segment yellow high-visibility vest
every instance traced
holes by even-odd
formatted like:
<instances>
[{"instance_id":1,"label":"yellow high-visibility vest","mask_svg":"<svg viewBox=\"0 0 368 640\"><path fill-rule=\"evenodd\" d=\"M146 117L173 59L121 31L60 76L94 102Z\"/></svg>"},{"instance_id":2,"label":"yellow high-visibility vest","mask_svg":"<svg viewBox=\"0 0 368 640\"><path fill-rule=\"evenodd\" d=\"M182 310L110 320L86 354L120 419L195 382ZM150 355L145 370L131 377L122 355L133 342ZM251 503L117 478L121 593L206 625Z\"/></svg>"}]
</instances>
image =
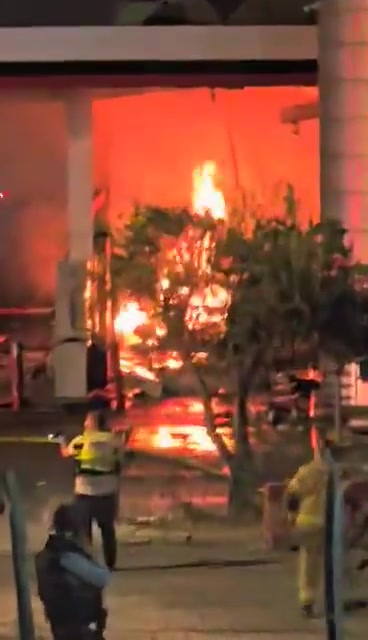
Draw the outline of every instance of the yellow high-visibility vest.
<instances>
[{"instance_id":1,"label":"yellow high-visibility vest","mask_svg":"<svg viewBox=\"0 0 368 640\"><path fill-rule=\"evenodd\" d=\"M119 461L119 447L115 436L109 432L93 431L89 431L73 439L69 446L77 463L77 473L91 473L102 474L117 473Z\"/></svg>"}]
</instances>

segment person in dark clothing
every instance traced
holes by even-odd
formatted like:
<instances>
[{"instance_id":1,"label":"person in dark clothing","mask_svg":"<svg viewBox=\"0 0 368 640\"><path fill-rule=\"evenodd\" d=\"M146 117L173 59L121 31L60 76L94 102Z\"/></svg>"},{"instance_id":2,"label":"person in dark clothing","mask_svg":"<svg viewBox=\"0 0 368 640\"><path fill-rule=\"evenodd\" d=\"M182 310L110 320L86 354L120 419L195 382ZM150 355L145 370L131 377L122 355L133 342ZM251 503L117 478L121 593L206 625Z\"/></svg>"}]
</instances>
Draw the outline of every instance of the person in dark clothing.
<instances>
[{"instance_id":1,"label":"person in dark clothing","mask_svg":"<svg viewBox=\"0 0 368 640\"><path fill-rule=\"evenodd\" d=\"M110 573L106 567L102 567L96 563L90 554L85 551L79 540L78 519L73 505L61 505L56 509L53 519L53 527L44 547L36 556L35 560L38 594L43 605L46 618L49 623L54 640L103 640L107 614L103 604L103 589L107 584Z\"/></svg>"}]
</instances>

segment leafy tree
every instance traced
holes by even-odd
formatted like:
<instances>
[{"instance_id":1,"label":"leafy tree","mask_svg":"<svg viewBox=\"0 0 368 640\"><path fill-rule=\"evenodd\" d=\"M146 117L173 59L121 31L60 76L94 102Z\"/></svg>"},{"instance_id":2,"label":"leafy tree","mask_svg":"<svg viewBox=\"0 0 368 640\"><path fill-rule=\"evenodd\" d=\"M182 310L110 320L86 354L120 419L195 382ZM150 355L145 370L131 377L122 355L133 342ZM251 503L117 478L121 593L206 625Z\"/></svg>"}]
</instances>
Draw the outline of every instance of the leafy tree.
<instances>
[{"instance_id":1,"label":"leafy tree","mask_svg":"<svg viewBox=\"0 0 368 640\"><path fill-rule=\"evenodd\" d=\"M150 299L153 313L165 323L167 333L160 346L175 348L197 378L202 395L206 428L230 474L229 504L232 515L237 516L254 503L257 480L253 454L249 439L249 402L259 380L281 365L294 366L301 351L306 349L313 359L326 354L342 367L359 348L360 313L354 286L354 268L351 262L351 252L345 242L345 232L338 223L330 221L303 229L297 225L291 205L286 220L272 219L255 222L251 236L244 235L241 227L192 216L187 211L163 210L157 208L137 209L126 229L125 241L113 266L120 287L134 295ZM213 392L210 382L213 369L217 372L219 380L226 379L234 393L235 402L232 427L234 447L230 447L216 427L213 409ZM224 297L224 308L220 310L212 307L213 298Z\"/></svg>"},{"instance_id":2,"label":"leafy tree","mask_svg":"<svg viewBox=\"0 0 368 640\"><path fill-rule=\"evenodd\" d=\"M228 244L229 268L237 279L228 316L226 344L237 378L237 415L234 421L234 436L237 444L233 461L232 505L235 512L240 510L251 494L255 475L248 472L253 468L253 459L246 426L249 422L247 411L250 396L259 377L283 366L289 368L297 367L299 353L307 351L311 360L319 360L321 356L328 356L341 366L350 361L360 346L361 334L361 316L358 299L354 287L354 267L351 263L351 251L345 244L345 232L338 223L331 221L302 229L292 220L269 220L256 223L251 239L243 239L235 253L233 241Z\"/></svg>"}]
</instances>

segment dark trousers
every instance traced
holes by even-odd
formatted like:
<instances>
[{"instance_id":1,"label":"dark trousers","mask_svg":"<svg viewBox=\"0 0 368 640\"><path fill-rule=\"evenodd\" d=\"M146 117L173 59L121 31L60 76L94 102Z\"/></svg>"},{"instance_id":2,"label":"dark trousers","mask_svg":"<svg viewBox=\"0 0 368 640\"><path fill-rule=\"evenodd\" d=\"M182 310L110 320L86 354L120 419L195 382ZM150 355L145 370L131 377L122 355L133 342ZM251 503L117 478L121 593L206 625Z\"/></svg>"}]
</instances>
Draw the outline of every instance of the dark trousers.
<instances>
[{"instance_id":1,"label":"dark trousers","mask_svg":"<svg viewBox=\"0 0 368 640\"><path fill-rule=\"evenodd\" d=\"M117 551L117 545L115 528L116 506L116 494L111 494L100 496L81 495L79 494L75 495L75 501L82 531L87 540L92 544L92 524L95 521L101 532L105 563L110 569L115 568Z\"/></svg>"}]
</instances>

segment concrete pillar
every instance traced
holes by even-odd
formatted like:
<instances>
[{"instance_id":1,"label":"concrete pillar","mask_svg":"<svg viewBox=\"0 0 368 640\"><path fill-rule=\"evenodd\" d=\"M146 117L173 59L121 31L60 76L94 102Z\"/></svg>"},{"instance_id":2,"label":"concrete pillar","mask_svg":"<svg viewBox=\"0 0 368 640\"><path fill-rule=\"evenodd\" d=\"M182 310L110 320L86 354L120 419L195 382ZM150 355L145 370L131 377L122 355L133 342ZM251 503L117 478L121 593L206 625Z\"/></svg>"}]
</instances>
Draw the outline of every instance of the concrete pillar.
<instances>
[{"instance_id":1,"label":"concrete pillar","mask_svg":"<svg viewBox=\"0 0 368 640\"><path fill-rule=\"evenodd\" d=\"M349 229L356 259L368 263L368 0L323 0L320 4L319 49L320 83L320 143L321 165L321 217L336 217Z\"/></svg>"},{"instance_id":2,"label":"concrete pillar","mask_svg":"<svg viewBox=\"0 0 368 640\"><path fill-rule=\"evenodd\" d=\"M66 102L66 108L68 141L68 167L67 178L69 241L69 260L74 261L88 261L92 255L93 245L92 202L93 191L92 172L92 99L87 93L75 93Z\"/></svg>"},{"instance_id":3,"label":"concrete pillar","mask_svg":"<svg viewBox=\"0 0 368 640\"><path fill-rule=\"evenodd\" d=\"M65 103L67 142L67 212L69 244L67 257L59 264L57 280L55 315L55 346L53 354L53 360L56 400L70 402L83 400L87 393L86 351L87 345L85 291L87 268L87 261L92 257L93 243L92 197L93 193L92 174L92 101L88 94L76 92L66 98Z\"/></svg>"},{"instance_id":4,"label":"concrete pillar","mask_svg":"<svg viewBox=\"0 0 368 640\"><path fill-rule=\"evenodd\" d=\"M368 0L322 0L320 4L319 27L320 111L321 209L322 218L335 217L347 228L351 240L355 259L368 264ZM351 399L344 404L360 405L365 404L368 393L368 384L358 378L351 387Z\"/></svg>"}]
</instances>

